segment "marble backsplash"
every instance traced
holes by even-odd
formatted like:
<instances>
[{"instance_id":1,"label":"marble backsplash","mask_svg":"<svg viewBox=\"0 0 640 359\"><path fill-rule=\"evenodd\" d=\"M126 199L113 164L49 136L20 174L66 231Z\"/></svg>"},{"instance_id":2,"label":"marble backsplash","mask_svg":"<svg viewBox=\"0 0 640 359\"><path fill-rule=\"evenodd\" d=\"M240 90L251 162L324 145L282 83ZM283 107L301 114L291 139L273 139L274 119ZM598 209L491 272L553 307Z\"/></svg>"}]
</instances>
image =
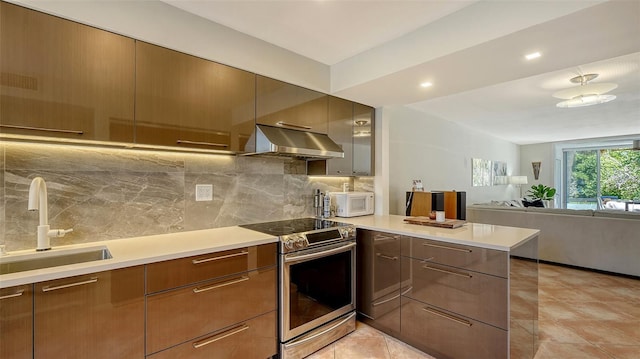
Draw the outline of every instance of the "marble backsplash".
<instances>
[{"instance_id":1,"label":"marble backsplash","mask_svg":"<svg viewBox=\"0 0 640 359\"><path fill-rule=\"evenodd\" d=\"M10 142L0 143L0 238L8 251L34 248L38 214L27 210L28 191L31 180L38 175L47 182L50 228L75 229L63 238L51 238L54 246L211 228L266 221L313 216L313 192L317 187L322 191L340 191L344 182L349 182L351 187L359 191L374 191L373 177L348 178L307 176L303 160L273 157L232 156L137 150ZM213 184L213 201L195 201L195 184Z\"/></svg>"}]
</instances>

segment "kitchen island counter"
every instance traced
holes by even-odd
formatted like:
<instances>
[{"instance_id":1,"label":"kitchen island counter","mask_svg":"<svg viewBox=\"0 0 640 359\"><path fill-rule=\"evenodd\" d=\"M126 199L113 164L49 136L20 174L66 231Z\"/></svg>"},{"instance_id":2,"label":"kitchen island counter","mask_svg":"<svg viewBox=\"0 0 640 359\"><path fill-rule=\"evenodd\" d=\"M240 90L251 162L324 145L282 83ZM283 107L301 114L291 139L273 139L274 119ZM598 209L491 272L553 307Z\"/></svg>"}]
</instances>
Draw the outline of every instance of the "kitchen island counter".
<instances>
[{"instance_id":1,"label":"kitchen island counter","mask_svg":"<svg viewBox=\"0 0 640 359\"><path fill-rule=\"evenodd\" d=\"M510 251L538 235L540 230L484 224L476 223L466 223L461 227L453 229L435 227L406 223L402 220L408 217L397 215L374 215L370 216L347 218L337 218L336 220L353 224L360 228L428 239L457 244L468 245L484 248L505 251Z\"/></svg>"},{"instance_id":2,"label":"kitchen island counter","mask_svg":"<svg viewBox=\"0 0 640 359\"><path fill-rule=\"evenodd\" d=\"M113 258L101 260L0 275L0 288L8 287L56 279L146 264L162 261L252 246L277 242L279 238L236 226L157 235L136 237L65 246L53 247L48 253L69 249L75 249L97 247L103 246L108 248ZM0 259L26 254L36 253L34 249L11 252Z\"/></svg>"},{"instance_id":3,"label":"kitchen island counter","mask_svg":"<svg viewBox=\"0 0 640 359\"><path fill-rule=\"evenodd\" d=\"M357 226L358 235L358 311L360 320L435 357L508 359L513 358L534 358L538 348L538 230L473 223L467 223L458 228L450 229L404 223L405 216L391 215L377 215L341 219Z\"/></svg>"}]
</instances>

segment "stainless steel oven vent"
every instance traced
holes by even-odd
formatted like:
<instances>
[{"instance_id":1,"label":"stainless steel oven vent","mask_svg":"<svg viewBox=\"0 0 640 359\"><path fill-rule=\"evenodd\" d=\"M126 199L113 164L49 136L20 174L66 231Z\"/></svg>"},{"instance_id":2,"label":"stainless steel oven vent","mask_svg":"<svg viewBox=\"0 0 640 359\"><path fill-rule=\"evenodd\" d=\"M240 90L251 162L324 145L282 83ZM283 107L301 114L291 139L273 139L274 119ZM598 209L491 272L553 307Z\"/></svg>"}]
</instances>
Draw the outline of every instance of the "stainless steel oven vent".
<instances>
[{"instance_id":1,"label":"stainless steel oven vent","mask_svg":"<svg viewBox=\"0 0 640 359\"><path fill-rule=\"evenodd\" d=\"M316 133L262 125L256 125L255 131L249 139L245 148L247 155L260 154L266 154L290 156L294 157L327 159L330 158L344 158L344 153L342 148L338 145L325 134Z\"/></svg>"}]
</instances>

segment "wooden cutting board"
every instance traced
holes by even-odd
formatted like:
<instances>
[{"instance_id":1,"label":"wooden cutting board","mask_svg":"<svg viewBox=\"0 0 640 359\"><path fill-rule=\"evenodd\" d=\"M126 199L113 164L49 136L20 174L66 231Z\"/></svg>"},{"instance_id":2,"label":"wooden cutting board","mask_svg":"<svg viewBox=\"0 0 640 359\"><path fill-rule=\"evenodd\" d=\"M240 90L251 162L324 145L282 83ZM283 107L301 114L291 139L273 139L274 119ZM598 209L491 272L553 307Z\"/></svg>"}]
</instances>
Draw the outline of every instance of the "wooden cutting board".
<instances>
[{"instance_id":1,"label":"wooden cutting board","mask_svg":"<svg viewBox=\"0 0 640 359\"><path fill-rule=\"evenodd\" d=\"M448 228L452 229L454 228L458 228L464 225L467 222L463 220L447 219L443 222L438 222L427 217L417 216L419 217L409 217L404 219L404 221L410 224L415 224L429 226L444 228Z\"/></svg>"}]
</instances>

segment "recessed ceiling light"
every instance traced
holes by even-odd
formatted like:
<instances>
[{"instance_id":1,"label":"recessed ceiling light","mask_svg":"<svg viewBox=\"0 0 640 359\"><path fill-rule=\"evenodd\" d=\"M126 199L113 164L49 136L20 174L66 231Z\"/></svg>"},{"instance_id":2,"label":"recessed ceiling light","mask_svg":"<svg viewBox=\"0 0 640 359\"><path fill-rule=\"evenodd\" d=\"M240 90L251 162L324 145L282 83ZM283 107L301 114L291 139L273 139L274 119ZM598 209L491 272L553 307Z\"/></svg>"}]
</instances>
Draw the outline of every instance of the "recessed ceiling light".
<instances>
[{"instance_id":1,"label":"recessed ceiling light","mask_svg":"<svg viewBox=\"0 0 640 359\"><path fill-rule=\"evenodd\" d=\"M535 59L541 57L541 53L539 52L536 52L525 55L525 57L528 61L529 60Z\"/></svg>"},{"instance_id":2,"label":"recessed ceiling light","mask_svg":"<svg viewBox=\"0 0 640 359\"><path fill-rule=\"evenodd\" d=\"M420 84L421 87L426 88L431 87L433 84L430 82L424 82Z\"/></svg>"}]
</instances>

